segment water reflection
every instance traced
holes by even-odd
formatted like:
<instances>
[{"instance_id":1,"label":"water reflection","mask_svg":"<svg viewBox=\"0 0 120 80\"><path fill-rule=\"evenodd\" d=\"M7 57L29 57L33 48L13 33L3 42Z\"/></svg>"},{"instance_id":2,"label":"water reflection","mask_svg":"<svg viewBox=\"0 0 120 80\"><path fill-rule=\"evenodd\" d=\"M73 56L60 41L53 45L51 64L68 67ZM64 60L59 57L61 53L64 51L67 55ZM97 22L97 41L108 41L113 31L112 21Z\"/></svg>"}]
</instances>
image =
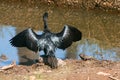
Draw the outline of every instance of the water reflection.
<instances>
[{"instance_id":1,"label":"water reflection","mask_svg":"<svg viewBox=\"0 0 120 80\"><path fill-rule=\"evenodd\" d=\"M87 55L92 56L100 60L106 59L109 60L120 60L119 56L120 50L120 48L116 47L118 48L112 47L114 48L105 47L103 46L107 46L102 42L103 44L100 43L101 41L94 39L83 39L80 41L75 43L70 47L66 50L57 49L55 54L56 56L57 57L63 59L68 58L79 59L79 54L83 53ZM5 26L1 25L0 28L0 56L4 55L8 58L5 60L0 57L0 66L2 66L7 65L12 63L10 62L16 61L17 65L19 63L21 64L30 65L34 63L33 61L36 57L36 54L32 54L34 53L26 48L16 48L11 46L9 42L9 41L12 37L16 35L16 33L21 32L19 31L26 29L24 28L18 28L10 26ZM45 53L42 51L40 51L40 55L42 55ZM39 31L35 31L39 34L43 33L40 31Z\"/></svg>"},{"instance_id":2,"label":"water reflection","mask_svg":"<svg viewBox=\"0 0 120 80\"><path fill-rule=\"evenodd\" d=\"M18 65L19 59L17 52L18 52L16 48L11 46L9 42L10 39L16 34L15 29L15 27L9 26L4 26L0 25L0 55L4 55L9 59L6 60L0 59L0 66L8 65L9 64L13 61L15 60Z\"/></svg>"},{"instance_id":3,"label":"water reflection","mask_svg":"<svg viewBox=\"0 0 120 80\"><path fill-rule=\"evenodd\" d=\"M73 44L72 46L65 50L64 51L60 49L57 49L55 54L56 56L57 57L63 59L68 58L79 59L79 54L83 53L87 55L92 56L100 60L106 59L109 60L120 60L119 55L120 57L119 52L120 54L120 48L118 47L109 48L111 47L105 47L106 45L103 41L101 45L101 41L100 41L96 39L85 39L85 38L80 41ZM0 66L2 66L7 65L12 63L10 62L16 61L17 65L19 63L21 64L30 65L34 63L33 61L36 57L36 54L32 54L35 53L31 51L26 48L16 48L11 46L9 42L9 40L19 32L25 29L26 28L18 28L10 26L6 26L2 25L0 27L0 56L4 55L8 58L5 60L0 57ZM36 34L40 34L43 32L39 31L35 31L38 33ZM40 55L42 55L45 53L42 51L40 51Z\"/></svg>"},{"instance_id":4,"label":"water reflection","mask_svg":"<svg viewBox=\"0 0 120 80\"><path fill-rule=\"evenodd\" d=\"M118 55L116 54L120 54L118 53L114 50L116 48L106 48L99 46L102 45L98 43L100 42L94 39L85 39L83 40L82 41L78 47L78 53L79 51L78 55L81 53L83 53L87 55L95 57L96 59L103 60L114 60L112 61L120 60L120 58L116 56Z\"/></svg>"}]
</instances>

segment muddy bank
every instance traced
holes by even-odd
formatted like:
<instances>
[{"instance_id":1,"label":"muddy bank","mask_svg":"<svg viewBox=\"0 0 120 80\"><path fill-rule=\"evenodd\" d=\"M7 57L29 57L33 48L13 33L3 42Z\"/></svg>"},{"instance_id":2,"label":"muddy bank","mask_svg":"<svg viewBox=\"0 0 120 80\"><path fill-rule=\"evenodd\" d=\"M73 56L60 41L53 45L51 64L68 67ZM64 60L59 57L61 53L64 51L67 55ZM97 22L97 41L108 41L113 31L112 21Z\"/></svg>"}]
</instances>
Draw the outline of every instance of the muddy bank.
<instances>
[{"instance_id":1,"label":"muddy bank","mask_svg":"<svg viewBox=\"0 0 120 80\"><path fill-rule=\"evenodd\" d=\"M120 62L114 62L105 60L103 61L87 60L89 61L76 60L72 60L68 59L70 60L64 60L65 64L66 63L64 66L60 66L56 69L52 69L45 65L41 63L34 64L30 66L21 65L17 65L9 69L2 71L0 71L0 78L1 80L5 79L3 80L9 80L7 79L12 80L119 80L120 78Z\"/></svg>"},{"instance_id":2,"label":"muddy bank","mask_svg":"<svg viewBox=\"0 0 120 80\"><path fill-rule=\"evenodd\" d=\"M39 6L39 5L44 4L51 5L51 6L55 5L59 7L70 7L77 8L90 9L94 9L98 8L96 9L109 10L116 10L120 11L120 0L3 0L5 1L0 1L2 3L9 3L7 4L12 3L10 4L17 3L22 3L22 5L29 6L29 7L34 6L40 7Z\"/></svg>"}]
</instances>

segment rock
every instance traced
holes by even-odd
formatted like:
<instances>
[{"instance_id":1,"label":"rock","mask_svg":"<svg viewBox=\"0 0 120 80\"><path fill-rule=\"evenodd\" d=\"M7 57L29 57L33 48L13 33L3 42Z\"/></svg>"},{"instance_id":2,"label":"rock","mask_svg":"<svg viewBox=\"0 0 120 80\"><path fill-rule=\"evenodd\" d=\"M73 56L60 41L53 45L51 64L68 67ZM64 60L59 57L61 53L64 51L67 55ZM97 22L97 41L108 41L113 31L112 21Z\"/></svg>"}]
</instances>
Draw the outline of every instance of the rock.
<instances>
[{"instance_id":1,"label":"rock","mask_svg":"<svg viewBox=\"0 0 120 80\"><path fill-rule=\"evenodd\" d=\"M0 55L0 59L5 60L7 60L8 59L6 55L2 54Z\"/></svg>"},{"instance_id":2,"label":"rock","mask_svg":"<svg viewBox=\"0 0 120 80\"><path fill-rule=\"evenodd\" d=\"M98 60L92 57L93 56L88 56L84 54L81 54L79 55L81 59L85 61L88 60Z\"/></svg>"},{"instance_id":3,"label":"rock","mask_svg":"<svg viewBox=\"0 0 120 80\"><path fill-rule=\"evenodd\" d=\"M66 65L66 61L65 63L62 59L57 58L58 62L58 64L57 65L62 67Z\"/></svg>"},{"instance_id":4,"label":"rock","mask_svg":"<svg viewBox=\"0 0 120 80\"><path fill-rule=\"evenodd\" d=\"M34 76L30 76L30 80L36 80L36 77Z\"/></svg>"},{"instance_id":5,"label":"rock","mask_svg":"<svg viewBox=\"0 0 120 80\"><path fill-rule=\"evenodd\" d=\"M103 72L98 72L97 75L109 76L111 75L111 74Z\"/></svg>"},{"instance_id":6,"label":"rock","mask_svg":"<svg viewBox=\"0 0 120 80\"><path fill-rule=\"evenodd\" d=\"M46 55L41 55L41 56L38 61L38 62L42 63L46 63L44 64L49 65L49 60L50 62L49 57L44 56ZM62 68L65 64L66 66L66 61L65 63L62 59L57 58L57 66L62 66Z\"/></svg>"}]
</instances>

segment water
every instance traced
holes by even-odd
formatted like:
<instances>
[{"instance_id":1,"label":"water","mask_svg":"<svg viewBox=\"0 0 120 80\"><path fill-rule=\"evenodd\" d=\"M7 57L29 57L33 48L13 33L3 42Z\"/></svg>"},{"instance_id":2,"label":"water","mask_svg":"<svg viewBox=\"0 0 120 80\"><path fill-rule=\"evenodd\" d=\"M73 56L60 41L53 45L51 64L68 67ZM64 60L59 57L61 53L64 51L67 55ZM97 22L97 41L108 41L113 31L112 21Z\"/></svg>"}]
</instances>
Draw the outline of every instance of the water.
<instances>
[{"instance_id":1,"label":"water","mask_svg":"<svg viewBox=\"0 0 120 80\"><path fill-rule=\"evenodd\" d=\"M31 51L26 48L16 48L11 46L9 42L10 39L18 33L25 29L29 27L31 27L38 30L41 30L36 32L40 34L42 30L43 29L43 25L42 16L45 11L49 12L49 16L48 23L50 30L54 32L58 32L62 30L64 25L67 24L73 25L81 31L83 35L82 40L78 41L79 42L73 43L70 47L63 51L64 50L57 49L55 54L57 58L66 59L64 58L80 59L79 56L79 54L83 53L87 55L92 56L100 60L104 60L103 59L107 60L111 60L115 61L120 60L120 15L115 13L109 13L98 11L89 11L70 9L63 9L52 6L52 7L45 6L37 7L25 8L27 7L15 7L15 5L0 5L0 14L1 12L0 19L0 55L4 55L3 54L7 57L7 60L0 59L0 66L6 65L10 64L12 61L16 61L17 64L21 64L30 65L34 63L33 61L36 57L36 55ZM44 54L41 50L40 55ZM14 10L14 13L10 13L13 12Z\"/></svg>"},{"instance_id":2,"label":"water","mask_svg":"<svg viewBox=\"0 0 120 80\"><path fill-rule=\"evenodd\" d=\"M36 54L35 54L31 51L26 48L19 49L10 45L9 41L12 37L16 35L17 31L16 33L16 27L11 26L7 26L3 25L4 26L0 26L0 45L1 43L0 48L0 55L5 55L7 58L7 60L1 59L0 58L1 62L0 60L0 66L2 66L10 64L14 61L16 61L17 64L22 63L20 64L25 64L29 65L34 63L33 61L35 58ZM92 56L100 60L107 59L107 60L111 60L116 61L114 60L118 60L120 59L115 56L117 56L117 52L114 49L116 48L106 49L105 49L101 47L100 46L95 39L89 40L91 39L82 39L81 41L77 42L78 43L72 45L71 47L66 50L57 49L55 54L57 58L65 59L66 58L74 58L79 59L79 54L82 53L86 54L87 55ZM41 50L40 55L42 55L45 53L42 51ZM41 31L36 32L39 34L41 34Z\"/></svg>"},{"instance_id":3,"label":"water","mask_svg":"<svg viewBox=\"0 0 120 80\"><path fill-rule=\"evenodd\" d=\"M11 38L12 37L16 34L15 29L14 27L10 26L4 27L6 26L0 26L0 45L1 43L0 48L0 55L4 55L9 59L5 60L0 59L1 61L0 62L0 66L5 66L3 65L9 64L15 60L18 65L19 60L17 52L18 54L18 52L17 48L11 46L9 42L9 41Z\"/></svg>"}]
</instances>

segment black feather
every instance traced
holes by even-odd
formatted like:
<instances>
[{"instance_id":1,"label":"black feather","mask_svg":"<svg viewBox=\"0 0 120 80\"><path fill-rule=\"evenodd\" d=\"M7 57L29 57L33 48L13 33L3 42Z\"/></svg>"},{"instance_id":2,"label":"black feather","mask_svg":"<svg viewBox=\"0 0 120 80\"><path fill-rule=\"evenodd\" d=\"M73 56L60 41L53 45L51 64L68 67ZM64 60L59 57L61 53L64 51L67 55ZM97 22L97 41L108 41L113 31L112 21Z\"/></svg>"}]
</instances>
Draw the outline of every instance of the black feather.
<instances>
[{"instance_id":1,"label":"black feather","mask_svg":"<svg viewBox=\"0 0 120 80\"><path fill-rule=\"evenodd\" d=\"M31 50L37 52L38 50L38 44L37 46L38 38L39 38L37 34L30 28L28 29L27 29L21 32L14 37L10 40L11 45L13 45L15 47L26 47Z\"/></svg>"},{"instance_id":2,"label":"black feather","mask_svg":"<svg viewBox=\"0 0 120 80\"><path fill-rule=\"evenodd\" d=\"M77 29L76 28L69 25L65 25L62 31L58 33L56 33L54 37L56 37L58 40L57 41L53 39L52 39L55 44L56 42L56 46L61 49L65 49L71 45L73 41L74 42L79 41L81 39L82 35L82 33Z\"/></svg>"}]
</instances>

